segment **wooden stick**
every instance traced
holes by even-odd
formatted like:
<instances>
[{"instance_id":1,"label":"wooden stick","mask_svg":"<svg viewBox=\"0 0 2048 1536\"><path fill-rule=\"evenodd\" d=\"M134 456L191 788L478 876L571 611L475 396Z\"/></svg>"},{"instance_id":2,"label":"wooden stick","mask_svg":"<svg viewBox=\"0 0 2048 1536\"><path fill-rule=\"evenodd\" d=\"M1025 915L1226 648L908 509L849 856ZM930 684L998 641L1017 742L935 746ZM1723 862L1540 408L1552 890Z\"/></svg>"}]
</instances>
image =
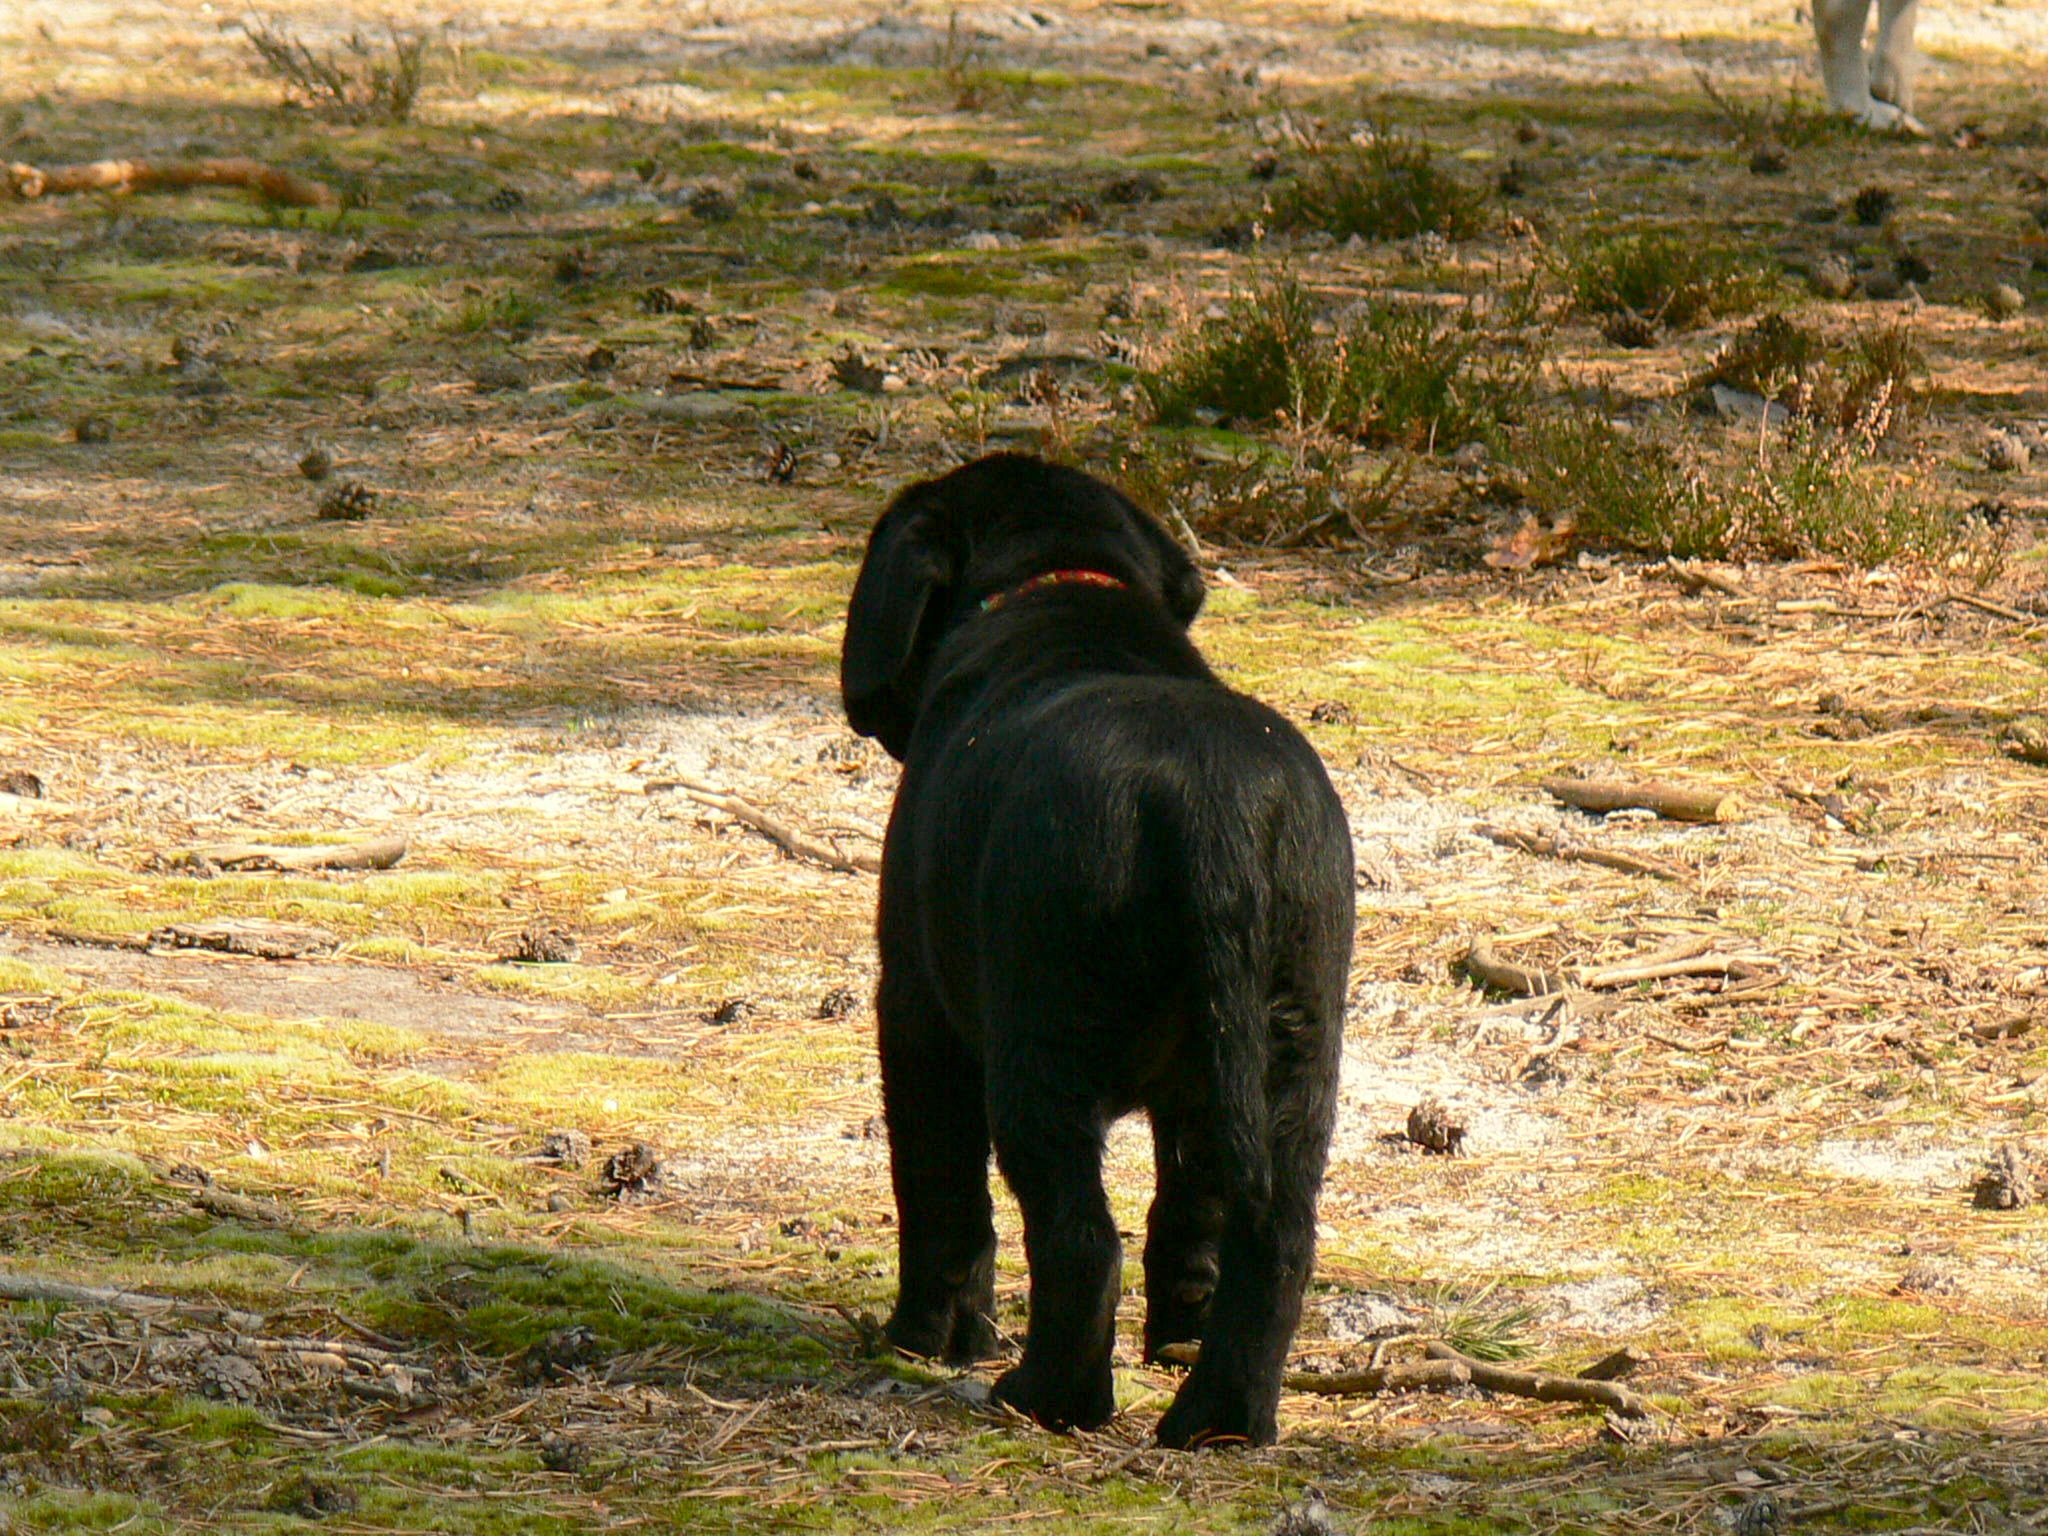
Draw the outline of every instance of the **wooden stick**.
<instances>
[{"instance_id":1,"label":"wooden stick","mask_svg":"<svg viewBox=\"0 0 2048 1536\"><path fill-rule=\"evenodd\" d=\"M1742 803L1732 794L1717 790L1655 782L1628 783L1615 781L1596 781L1556 776L1539 780L1540 787L1561 802L1585 810L1603 813L1624 809L1648 809L1667 819L1698 823L1720 823L1740 819Z\"/></svg>"},{"instance_id":2,"label":"wooden stick","mask_svg":"<svg viewBox=\"0 0 2048 1536\"><path fill-rule=\"evenodd\" d=\"M190 1303L130 1291L92 1287L16 1273L0 1272L0 1299L13 1300L49 1301L85 1308L96 1308L145 1316L170 1314L215 1323L239 1333L260 1333L267 1321L263 1316L224 1307Z\"/></svg>"},{"instance_id":3,"label":"wooden stick","mask_svg":"<svg viewBox=\"0 0 2048 1536\"><path fill-rule=\"evenodd\" d=\"M1357 1372L1339 1373L1288 1372L1283 1378L1283 1385L1289 1391L1326 1396L1345 1396L1419 1390L1448 1390L1472 1382L1471 1373L1460 1362L1443 1360L1370 1367Z\"/></svg>"},{"instance_id":4,"label":"wooden stick","mask_svg":"<svg viewBox=\"0 0 2048 1536\"><path fill-rule=\"evenodd\" d=\"M331 950L341 943L335 934L318 927L259 918L223 918L199 922L170 924L152 931L149 936L150 947L169 949L206 949L273 959L296 958L315 950Z\"/></svg>"},{"instance_id":5,"label":"wooden stick","mask_svg":"<svg viewBox=\"0 0 2048 1536\"><path fill-rule=\"evenodd\" d=\"M1470 1383L1486 1390L1543 1401L1588 1403L1607 1408L1624 1417L1647 1418L1654 1411L1648 1401L1630 1389L1596 1377L1565 1377L1519 1370L1471 1358L1441 1340L1427 1340L1424 1345L1429 1361L1405 1365L1374 1366L1357 1372L1331 1374L1289 1371L1282 1379L1286 1390L1328 1396L1364 1395L1396 1390L1445 1389ZM1199 1347L1182 1344L1161 1349L1160 1356L1172 1363L1191 1365L1199 1358ZM1621 1358L1613 1355L1604 1366Z\"/></svg>"},{"instance_id":6,"label":"wooden stick","mask_svg":"<svg viewBox=\"0 0 2048 1536\"><path fill-rule=\"evenodd\" d=\"M1675 866L1655 858L1577 844L1554 834L1532 833L1480 824L1475 830L1481 836L1497 844L1534 855L1587 863L1628 873L1678 882L1686 880L1686 874Z\"/></svg>"},{"instance_id":7,"label":"wooden stick","mask_svg":"<svg viewBox=\"0 0 2048 1536\"><path fill-rule=\"evenodd\" d=\"M196 1191L191 1199L194 1206L216 1216L258 1224L286 1226L296 1223L290 1210L275 1202L240 1195L227 1191L209 1187Z\"/></svg>"},{"instance_id":8,"label":"wooden stick","mask_svg":"<svg viewBox=\"0 0 2048 1536\"><path fill-rule=\"evenodd\" d=\"M1547 971L1516 966L1500 958L1494 950L1489 939L1474 940L1463 963L1467 973L1487 987L1524 996L1544 996L1567 990L1563 978Z\"/></svg>"},{"instance_id":9,"label":"wooden stick","mask_svg":"<svg viewBox=\"0 0 2048 1536\"><path fill-rule=\"evenodd\" d=\"M1651 1416L1652 1406L1639 1394L1614 1382L1515 1370L1499 1364L1472 1359L1442 1341L1433 1341L1424 1347L1432 1360L1461 1365L1473 1386L1540 1401L1589 1403L1607 1408L1624 1417L1639 1418Z\"/></svg>"},{"instance_id":10,"label":"wooden stick","mask_svg":"<svg viewBox=\"0 0 2048 1536\"><path fill-rule=\"evenodd\" d=\"M187 850L175 862L181 864L207 863L226 869L242 868L293 871L316 869L368 870L391 868L401 861L410 846L402 835L352 843L300 846L232 843L204 845Z\"/></svg>"},{"instance_id":11,"label":"wooden stick","mask_svg":"<svg viewBox=\"0 0 2048 1536\"><path fill-rule=\"evenodd\" d=\"M244 187L273 201L298 207L331 208L340 206L339 195L329 186L247 158L236 157L179 161L105 160L90 163L40 168L19 162L7 166L6 179L9 190L20 199L34 199L46 195L95 190L123 193L208 185Z\"/></svg>"},{"instance_id":12,"label":"wooden stick","mask_svg":"<svg viewBox=\"0 0 2048 1536\"><path fill-rule=\"evenodd\" d=\"M723 812L759 832L791 854L844 873L879 873L881 860L871 855L841 853L838 849L811 838L733 794L690 780L678 778L649 781L644 787L646 794L677 790L692 800Z\"/></svg>"}]
</instances>

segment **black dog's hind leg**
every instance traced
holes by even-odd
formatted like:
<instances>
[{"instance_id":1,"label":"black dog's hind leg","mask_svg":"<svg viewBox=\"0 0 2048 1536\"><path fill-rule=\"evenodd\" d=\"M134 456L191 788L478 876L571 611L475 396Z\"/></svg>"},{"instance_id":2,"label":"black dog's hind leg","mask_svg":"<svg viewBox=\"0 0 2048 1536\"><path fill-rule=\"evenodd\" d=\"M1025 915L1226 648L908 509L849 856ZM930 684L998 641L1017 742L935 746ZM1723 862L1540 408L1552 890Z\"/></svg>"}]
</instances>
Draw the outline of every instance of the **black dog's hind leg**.
<instances>
[{"instance_id":1,"label":"black dog's hind leg","mask_svg":"<svg viewBox=\"0 0 2048 1536\"><path fill-rule=\"evenodd\" d=\"M1232 1147L1219 1160L1228 1201L1216 1289L1205 1321L1199 1358L1157 1429L1159 1444L1174 1448L1230 1439L1269 1445L1277 1436L1276 1412L1286 1354L1296 1329L1313 1263L1317 1202L1335 1110L1340 994L1322 1010L1286 1003L1272 1010L1266 1072L1221 1089L1227 1148L1257 1126L1266 1134L1261 1156L1243 1157ZM1263 1114L1253 1097L1264 1091Z\"/></svg>"},{"instance_id":2,"label":"black dog's hind leg","mask_svg":"<svg viewBox=\"0 0 2048 1536\"><path fill-rule=\"evenodd\" d=\"M1121 1287L1121 1244L1102 1186L1103 1122L1098 1107L1049 1082L1046 1074L1027 1074L991 1063L1002 1085L992 1107L995 1156L1022 1210L1030 1279L1029 1324L1022 1362L995 1383L993 1396L1055 1430L1092 1429L1108 1421L1115 1413L1111 1360L1116 1305Z\"/></svg>"},{"instance_id":3,"label":"black dog's hind leg","mask_svg":"<svg viewBox=\"0 0 2048 1536\"><path fill-rule=\"evenodd\" d=\"M1225 1194L1216 1162L1213 1128L1208 1114L1156 1108L1151 1111L1156 1169L1156 1194L1149 1211L1144 1261L1146 1304L1144 1359L1155 1362L1164 1346L1198 1341L1218 1276L1218 1247L1226 1216Z\"/></svg>"},{"instance_id":4,"label":"black dog's hind leg","mask_svg":"<svg viewBox=\"0 0 2048 1536\"><path fill-rule=\"evenodd\" d=\"M899 1224L899 1296L886 1332L890 1343L910 1353L964 1364L995 1353L993 1285L996 1242L988 1184L989 1139L980 1067L942 1024L936 1003L907 986L892 986L886 974L877 1002L885 1111Z\"/></svg>"}]
</instances>

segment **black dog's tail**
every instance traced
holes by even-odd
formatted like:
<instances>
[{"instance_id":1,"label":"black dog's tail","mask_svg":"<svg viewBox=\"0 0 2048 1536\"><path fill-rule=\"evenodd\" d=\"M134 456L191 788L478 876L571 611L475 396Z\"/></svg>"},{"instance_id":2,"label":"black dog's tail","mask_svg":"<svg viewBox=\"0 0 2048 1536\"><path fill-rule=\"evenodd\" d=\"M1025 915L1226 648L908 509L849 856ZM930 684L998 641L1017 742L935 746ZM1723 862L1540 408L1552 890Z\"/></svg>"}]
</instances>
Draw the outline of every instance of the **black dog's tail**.
<instances>
[{"instance_id":1,"label":"black dog's tail","mask_svg":"<svg viewBox=\"0 0 2048 1536\"><path fill-rule=\"evenodd\" d=\"M1353 909L1350 845L1341 811L1325 782L1314 782L1270 809L1268 824L1249 842L1233 836L1222 846L1264 851L1266 868L1253 871L1213 867L1189 894L1199 916L1195 927L1208 941L1197 967L1197 1038L1223 1150L1239 1184L1236 1193L1255 1209L1268 1209L1276 1194L1299 1199L1301 1180L1319 1185L1334 1112Z\"/></svg>"}]
</instances>

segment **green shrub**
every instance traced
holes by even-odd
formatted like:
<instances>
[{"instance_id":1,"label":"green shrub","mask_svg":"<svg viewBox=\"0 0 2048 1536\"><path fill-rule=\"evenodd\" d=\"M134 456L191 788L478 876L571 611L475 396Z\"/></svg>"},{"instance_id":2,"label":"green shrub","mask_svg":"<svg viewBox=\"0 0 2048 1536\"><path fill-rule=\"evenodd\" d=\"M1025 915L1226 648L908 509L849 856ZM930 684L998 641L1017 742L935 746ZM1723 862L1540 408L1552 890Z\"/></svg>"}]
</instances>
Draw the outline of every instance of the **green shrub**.
<instances>
[{"instance_id":1,"label":"green shrub","mask_svg":"<svg viewBox=\"0 0 2048 1536\"><path fill-rule=\"evenodd\" d=\"M1568 260L1567 279L1576 307L1596 315L1632 314L1677 329L1688 329L1715 317L1746 313L1766 301L1774 286L1772 278L1747 260L1725 248L1673 234L1643 232L1612 237L1579 250Z\"/></svg>"},{"instance_id":2,"label":"green shrub","mask_svg":"<svg viewBox=\"0 0 2048 1536\"><path fill-rule=\"evenodd\" d=\"M1185 336L1159 371L1142 381L1155 418L1166 425L1185 423L1204 410L1254 426L1285 420L1368 443L1434 450L1489 436L1524 409L1534 392L1542 348L1525 340L1512 320L1504 324L1471 306L1441 307L1418 301L1374 300L1355 306L1331 322L1320 321L1314 296L1289 276L1239 295L1222 321Z\"/></svg>"},{"instance_id":3,"label":"green shrub","mask_svg":"<svg viewBox=\"0 0 2048 1536\"><path fill-rule=\"evenodd\" d=\"M1439 164L1428 145L1382 130L1361 141L1323 146L1313 151L1298 176L1273 192L1268 218L1273 228L1291 231L1318 230L1337 239L1397 240L1431 233L1453 240L1472 238L1485 230L1487 201L1481 189Z\"/></svg>"}]
</instances>

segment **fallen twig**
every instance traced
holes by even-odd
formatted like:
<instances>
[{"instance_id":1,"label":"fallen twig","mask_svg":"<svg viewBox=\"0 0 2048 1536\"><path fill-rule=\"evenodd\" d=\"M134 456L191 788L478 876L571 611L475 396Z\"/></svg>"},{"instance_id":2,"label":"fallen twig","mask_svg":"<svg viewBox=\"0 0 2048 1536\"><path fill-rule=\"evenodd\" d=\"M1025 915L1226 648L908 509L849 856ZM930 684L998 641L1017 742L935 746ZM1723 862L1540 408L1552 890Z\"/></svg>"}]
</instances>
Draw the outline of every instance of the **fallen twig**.
<instances>
[{"instance_id":1,"label":"fallen twig","mask_svg":"<svg viewBox=\"0 0 2048 1536\"><path fill-rule=\"evenodd\" d=\"M1282 1379L1288 1391L1327 1396L1371 1395L1392 1391L1435 1389L1444 1390L1469 1384L1491 1391L1543 1401L1584 1403L1605 1407L1626 1418L1650 1417L1653 1406L1641 1395L1610 1380L1592 1376L1562 1377L1540 1372L1523 1371L1469 1357L1442 1340L1424 1340L1428 1361L1390 1365L1375 1365L1359 1371L1339 1373L1289 1372ZM1193 1365L1199 1358L1199 1346L1178 1343L1159 1350L1160 1358L1174 1364Z\"/></svg>"},{"instance_id":2,"label":"fallen twig","mask_svg":"<svg viewBox=\"0 0 2048 1536\"><path fill-rule=\"evenodd\" d=\"M1562 977L1550 972L1513 965L1498 956L1488 939L1474 940L1463 963L1468 974L1486 987L1525 996L1543 996L1566 991L1566 983Z\"/></svg>"},{"instance_id":3,"label":"fallen twig","mask_svg":"<svg viewBox=\"0 0 2048 1536\"><path fill-rule=\"evenodd\" d=\"M1587 1403L1605 1407L1626 1418L1650 1417L1652 1405L1639 1394L1614 1382L1517 1370L1499 1364L1472 1359L1439 1340L1424 1346L1431 1360L1463 1366L1472 1385L1488 1390L1539 1400Z\"/></svg>"},{"instance_id":4,"label":"fallen twig","mask_svg":"<svg viewBox=\"0 0 2048 1536\"><path fill-rule=\"evenodd\" d=\"M1584 845L1557 834L1535 833L1484 825L1475 828L1477 834L1497 844L1534 855L1586 863L1627 873L1680 882L1687 878L1685 872L1672 864L1650 857Z\"/></svg>"},{"instance_id":5,"label":"fallen twig","mask_svg":"<svg viewBox=\"0 0 2048 1536\"><path fill-rule=\"evenodd\" d=\"M180 865L210 865L224 869L256 869L290 871L316 869L368 870L394 868L409 850L405 837L390 837L351 843L301 846L231 843L204 845L187 850L171 862Z\"/></svg>"},{"instance_id":6,"label":"fallen twig","mask_svg":"<svg viewBox=\"0 0 2048 1536\"><path fill-rule=\"evenodd\" d=\"M196 948L275 959L300 957L312 951L331 950L341 942L336 935L319 927L253 918L227 918L200 922L171 924L151 931L147 939L149 948L183 949Z\"/></svg>"},{"instance_id":7,"label":"fallen twig","mask_svg":"<svg viewBox=\"0 0 2048 1536\"><path fill-rule=\"evenodd\" d=\"M226 1307L184 1302L131 1291L81 1285L29 1275L0 1272L0 1299L56 1302L79 1307L96 1308L144 1316L174 1315L211 1323L241 1333L261 1332L267 1322L263 1316Z\"/></svg>"},{"instance_id":8,"label":"fallen twig","mask_svg":"<svg viewBox=\"0 0 2048 1536\"><path fill-rule=\"evenodd\" d=\"M207 1186L194 1192L192 1202L195 1207L220 1217L260 1224L285 1226L295 1224L295 1216L285 1207L272 1201L244 1196Z\"/></svg>"},{"instance_id":9,"label":"fallen twig","mask_svg":"<svg viewBox=\"0 0 2048 1536\"><path fill-rule=\"evenodd\" d=\"M95 190L124 193L198 186L236 186L255 191L272 201L298 207L337 208L341 200L333 188L245 157L171 161L111 160L40 168L20 162L7 166L6 184L15 197L33 199L48 195Z\"/></svg>"},{"instance_id":10,"label":"fallen twig","mask_svg":"<svg viewBox=\"0 0 2048 1536\"><path fill-rule=\"evenodd\" d=\"M1744 985L1744 990L1764 990L1777 984L1776 960L1764 955L1739 956L1707 953L1714 941L1708 938L1693 938L1624 962L1592 968L1569 968L1553 971L1517 965L1500 957L1491 939L1481 938L1473 942L1463 962L1466 972L1486 987L1527 997L1614 990L1646 982L1688 976L1722 976Z\"/></svg>"},{"instance_id":11,"label":"fallen twig","mask_svg":"<svg viewBox=\"0 0 2048 1536\"><path fill-rule=\"evenodd\" d=\"M790 854L844 873L879 873L880 859L871 855L845 853L800 832L736 795L685 778L650 780L643 788L648 794L677 790L693 801L721 811L766 836Z\"/></svg>"},{"instance_id":12,"label":"fallen twig","mask_svg":"<svg viewBox=\"0 0 2048 1536\"><path fill-rule=\"evenodd\" d=\"M1540 787L1559 801L1580 809L1602 813L1625 809L1648 809L1667 819L1698 823L1717 823L1738 820L1742 812L1741 802L1734 795L1718 790L1648 781L1635 783L1554 776L1539 780Z\"/></svg>"},{"instance_id":13,"label":"fallen twig","mask_svg":"<svg viewBox=\"0 0 2048 1536\"><path fill-rule=\"evenodd\" d=\"M243 186L275 202L303 209L331 209L343 203L332 186L239 156L224 160L95 160L79 166L26 166L17 161L6 168L6 185L15 198L32 199L63 193L153 193L157 189L187 186Z\"/></svg>"}]
</instances>

